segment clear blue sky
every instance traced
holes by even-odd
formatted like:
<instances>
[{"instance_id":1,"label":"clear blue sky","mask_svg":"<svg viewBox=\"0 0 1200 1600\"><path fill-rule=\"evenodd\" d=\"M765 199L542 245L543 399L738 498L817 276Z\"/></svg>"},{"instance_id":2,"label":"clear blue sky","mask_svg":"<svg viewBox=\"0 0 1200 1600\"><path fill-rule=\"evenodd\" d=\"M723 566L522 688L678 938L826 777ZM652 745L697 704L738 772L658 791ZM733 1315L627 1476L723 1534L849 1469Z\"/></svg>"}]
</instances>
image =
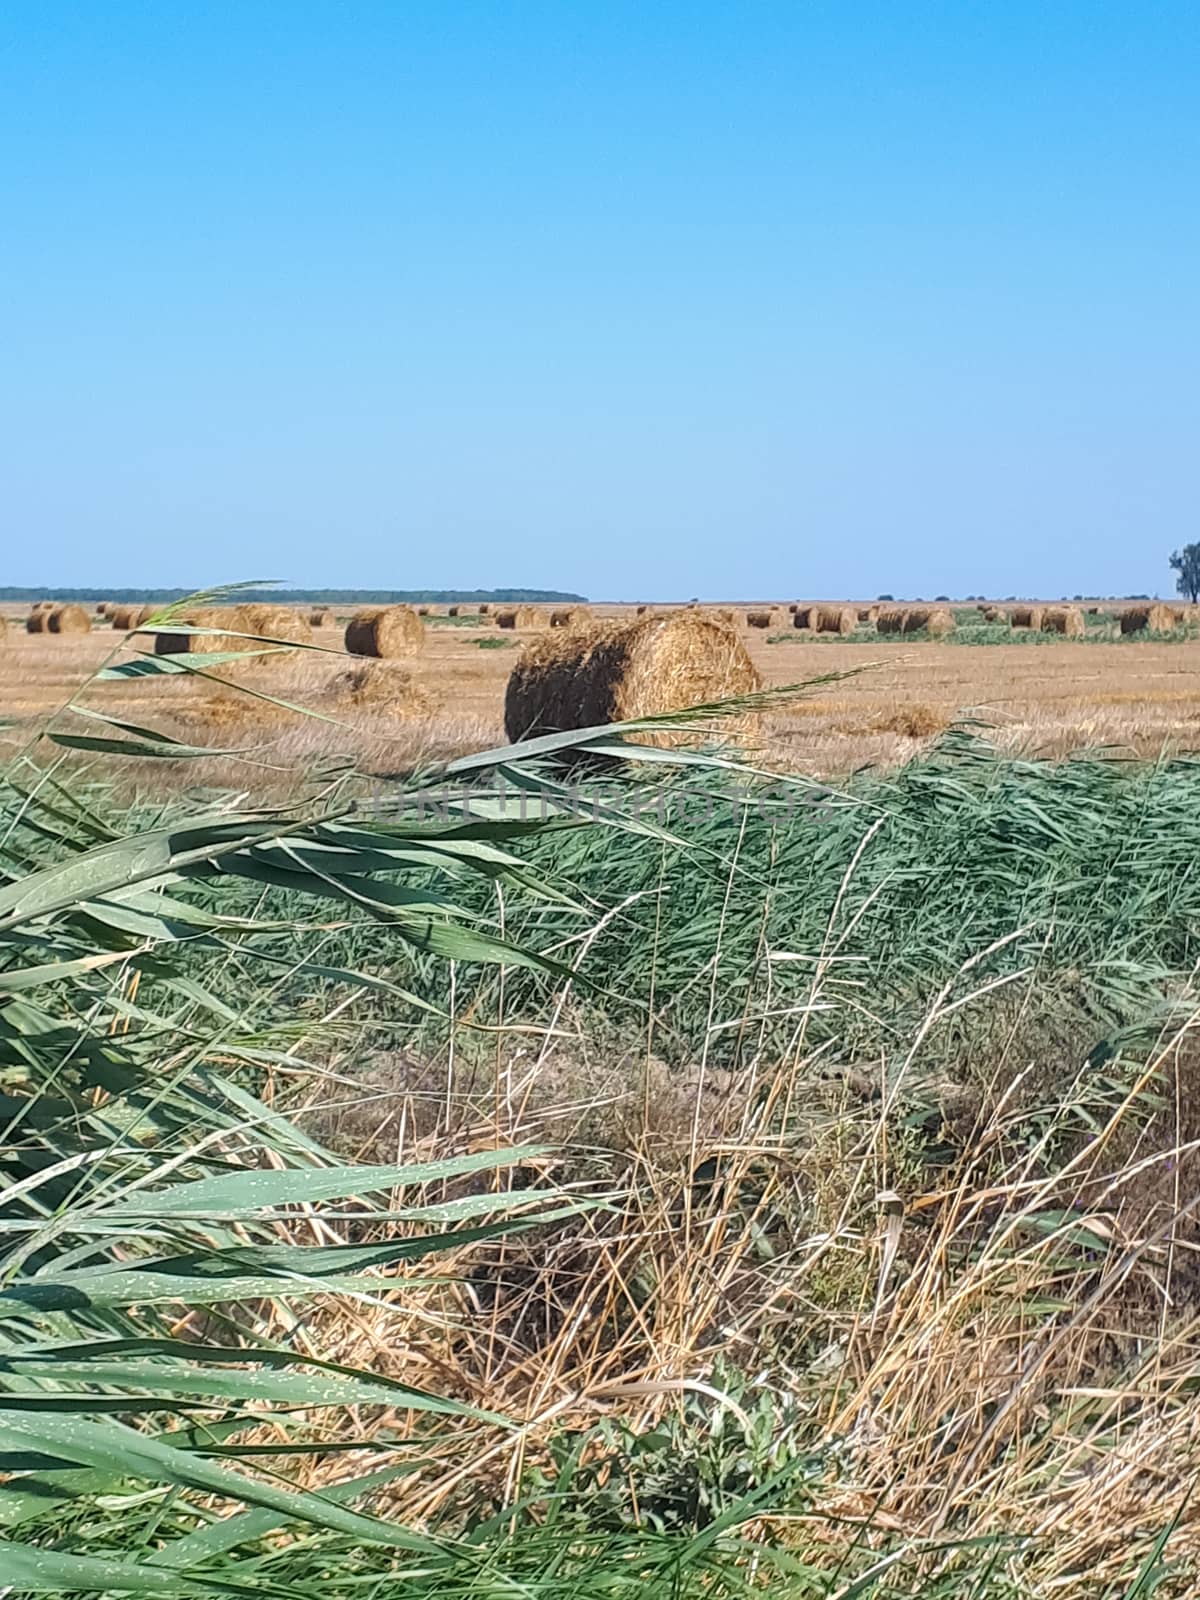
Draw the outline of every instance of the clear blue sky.
<instances>
[{"instance_id":1,"label":"clear blue sky","mask_svg":"<svg viewBox=\"0 0 1200 1600\"><path fill-rule=\"evenodd\" d=\"M1200 534L1200 6L1139 0L958 0L952 3L656 0L367 1L10 0L0 15L0 503L3 583L177 585L262 577L343 587L543 585L607 597L1170 591L1167 552Z\"/></svg>"}]
</instances>

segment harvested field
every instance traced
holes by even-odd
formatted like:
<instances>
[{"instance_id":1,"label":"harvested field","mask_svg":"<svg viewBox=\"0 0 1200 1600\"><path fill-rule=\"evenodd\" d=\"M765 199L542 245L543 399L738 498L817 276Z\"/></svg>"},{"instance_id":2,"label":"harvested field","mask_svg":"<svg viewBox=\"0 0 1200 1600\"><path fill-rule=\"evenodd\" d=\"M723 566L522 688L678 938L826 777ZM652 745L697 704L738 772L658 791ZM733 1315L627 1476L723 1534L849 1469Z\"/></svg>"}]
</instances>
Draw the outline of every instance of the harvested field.
<instances>
[{"instance_id":1,"label":"harvested field","mask_svg":"<svg viewBox=\"0 0 1200 1600\"><path fill-rule=\"evenodd\" d=\"M976 612L981 636L997 642L964 649L972 634L962 621L947 641L859 634L848 638L786 628L787 644L772 643L769 631L738 628L739 636L768 688L839 670L867 667L863 675L816 689L761 719L762 753L774 763L831 777L868 762L889 766L906 758L912 747L907 734L906 709L921 706L945 724L967 716L992 724L1003 747L1064 751L1109 744L1146 754L1200 746L1200 639L1121 634L1115 614L1089 617L1086 639L1009 630L1007 624L992 627ZM428 628L420 653L404 662L429 709L423 721L408 720L412 758L434 752L452 756L503 742L504 691L516 651L481 649L470 628ZM24 631L28 607L8 605L11 635L0 680L0 716L29 716L61 703L120 641L108 629L54 638ZM203 696L194 684L174 678L153 683L105 684L89 690L89 703L142 722L188 712ZM270 693L301 702L347 666L337 656L305 651L281 656L272 674ZM347 745L339 731L294 719L289 737L309 748L350 749L368 762L402 760L406 743ZM632 607L593 607L597 619L637 615ZM877 623L881 631L896 610L883 609ZM133 649L151 648L144 638Z\"/></svg>"}]
</instances>

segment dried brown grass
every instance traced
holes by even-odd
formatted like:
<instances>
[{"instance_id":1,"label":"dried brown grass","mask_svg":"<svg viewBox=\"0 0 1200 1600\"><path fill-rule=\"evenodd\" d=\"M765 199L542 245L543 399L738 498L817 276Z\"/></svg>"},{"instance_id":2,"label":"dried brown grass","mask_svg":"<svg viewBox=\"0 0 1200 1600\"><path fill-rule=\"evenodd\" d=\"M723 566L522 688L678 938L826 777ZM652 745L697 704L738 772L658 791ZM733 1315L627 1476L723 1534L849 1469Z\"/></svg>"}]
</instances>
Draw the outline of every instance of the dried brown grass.
<instances>
[{"instance_id":1,"label":"dried brown grass","mask_svg":"<svg viewBox=\"0 0 1200 1600\"><path fill-rule=\"evenodd\" d=\"M949 720L944 712L927 704L917 703L904 706L876 721L874 727L876 731L897 733L911 739L923 739L944 731L949 724Z\"/></svg>"},{"instance_id":2,"label":"dried brown grass","mask_svg":"<svg viewBox=\"0 0 1200 1600\"><path fill-rule=\"evenodd\" d=\"M512 741L548 733L659 714L753 692L761 687L761 679L735 630L700 611L677 611L664 616L631 621L604 621L583 628L556 631L526 645L510 676L505 699L505 727ZM643 737L643 742L671 745L689 742L686 730ZM748 723L729 731L745 734Z\"/></svg>"}]
</instances>

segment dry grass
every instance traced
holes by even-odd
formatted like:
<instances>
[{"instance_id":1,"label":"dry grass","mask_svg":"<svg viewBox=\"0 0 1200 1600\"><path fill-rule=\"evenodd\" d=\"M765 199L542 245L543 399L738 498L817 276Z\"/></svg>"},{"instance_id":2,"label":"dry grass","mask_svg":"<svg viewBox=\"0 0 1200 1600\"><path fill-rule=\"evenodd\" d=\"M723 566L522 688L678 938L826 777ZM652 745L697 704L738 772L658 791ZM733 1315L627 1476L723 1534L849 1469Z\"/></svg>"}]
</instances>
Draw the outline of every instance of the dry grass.
<instances>
[{"instance_id":1,"label":"dry grass","mask_svg":"<svg viewBox=\"0 0 1200 1600\"><path fill-rule=\"evenodd\" d=\"M999 1540L1015 1593L1080 1600L1115 1587L1177 1512L1168 1547L1179 1580L1160 1593L1187 1596L1200 1559L1200 1513L1188 1490L1200 1468L1200 1430L1193 1392L1200 1337L1195 1251L1196 1064L1187 1026L1162 1041L1110 1107L1086 1127L1075 1111L1089 1096L1086 1067L1067 1076L1050 1104L1002 1043L967 1100L947 1111L942 1140L952 1151L940 1169L911 1163L897 1135L891 1089L912 1042L899 1044L897 1058L830 1075L805 1050L803 1022L787 1060L757 1062L735 1077L699 1065L679 1073L578 1031L568 1004L541 1033L499 1036L494 1060L470 1053L434 1061L335 1059L303 1119L341 1149L368 1160L421 1160L452 1149L545 1142L577 1155L530 1168L519 1182L576 1177L585 1151L614 1199L611 1209L546 1236L459 1252L365 1305L333 1300L300 1336L302 1349L450 1394L521 1420L522 1432L447 1439L434 1467L389 1491L389 1508L419 1524L445 1508L485 1460L496 1500L512 1498L555 1434L617 1415L637 1435L679 1412L687 1391L723 1358L757 1373L782 1425L799 1404L805 1448L826 1458L790 1540L807 1561L837 1566L852 1541L865 1539L879 1553L907 1545L915 1572L945 1571L946 1549L965 1539ZM319 1485L347 1469L336 1458L296 1460L303 1482ZM345 1073L341 1110L328 1109L329 1085ZM1150 1088L1160 1109L1146 1118Z\"/></svg>"}]
</instances>

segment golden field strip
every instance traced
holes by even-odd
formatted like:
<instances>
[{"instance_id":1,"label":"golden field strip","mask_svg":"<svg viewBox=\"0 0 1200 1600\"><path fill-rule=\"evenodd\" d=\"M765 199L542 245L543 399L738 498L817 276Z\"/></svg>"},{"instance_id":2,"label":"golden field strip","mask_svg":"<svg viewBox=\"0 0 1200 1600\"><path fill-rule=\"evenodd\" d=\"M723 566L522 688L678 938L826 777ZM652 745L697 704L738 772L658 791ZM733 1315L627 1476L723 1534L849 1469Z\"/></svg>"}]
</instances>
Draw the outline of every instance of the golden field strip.
<instances>
[{"instance_id":1,"label":"golden field strip","mask_svg":"<svg viewBox=\"0 0 1200 1600\"><path fill-rule=\"evenodd\" d=\"M763 721L761 759L778 767L831 777L867 763L897 765L957 719L989 723L1003 748L1059 754L1082 748L1117 745L1143 756L1200 745L1200 639L1155 639L1100 642L1070 640L973 646L926 640L879 641L867 632L843 641L779 641L780 632L744 627L745 607L736 607L739 629L766 686L778 687L837 671L866 668L856 677L815 688ZM499 633L491 617L446 618L444 606L433 609L420 655L402 662L365 662L342 654L345 616L313 633L325 653L300 650L249 680L275 698L313 707L337 722L313 721L192 678L92 685L86 691L87 704L207 746L243 750L260 747L290 761L298 755L345 752L382 771L502 743L504 687L525 633ZM8 751L28 736L27 723L66 703L107 659L125 659L148 643L129 644L104 624L82 637L24 633L28 605L6 605L7 637L0 658L0 737ZM633 607L595 606L595 617L634 615Z\"/></svg>"}]
</instances>

